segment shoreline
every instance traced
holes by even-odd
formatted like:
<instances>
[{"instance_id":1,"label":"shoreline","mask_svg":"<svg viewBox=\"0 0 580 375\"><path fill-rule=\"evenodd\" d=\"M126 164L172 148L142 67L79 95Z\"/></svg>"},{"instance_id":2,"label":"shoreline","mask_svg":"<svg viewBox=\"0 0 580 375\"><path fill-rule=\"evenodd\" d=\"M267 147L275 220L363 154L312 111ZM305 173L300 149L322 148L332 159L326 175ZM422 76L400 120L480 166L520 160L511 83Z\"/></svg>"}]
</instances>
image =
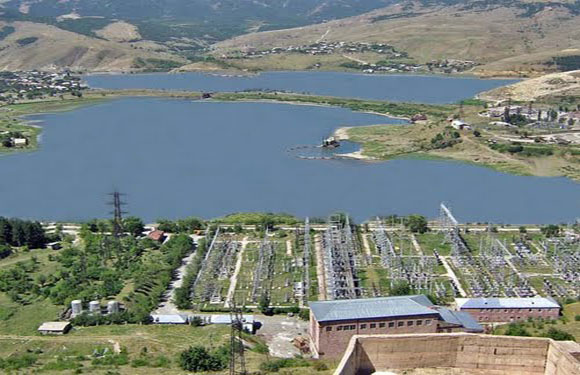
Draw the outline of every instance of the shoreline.
<instances>
[{"instance_id":1,"label":"shoreline","mask_svg":"<svg viewBox=\"0 0 580 375\"><path fill-rule=\"evenodd\" d=\"M201 74L231 78L242 77L251 77L269 73L336 73L369 76L416 76L464 79L493 80L516 80L520 81L536 77L532 77L517 75L500 75L486 74L485 72L477 73L472 72L464 74L455 73L455 74L416 72L401 72L391 73L387 72L365 73L361 71L333 69L324 70L286 69L273 69L253 71L236 70L234 75L233 71L225 69L221 70L218 69L214 70L205 69L195 70L178 70L181 68L176 68L172 70L155 72L139 71L90 71L79 73L83 76L100 76L143 75L166 74ZM539 75L548 74L547 72Z\"/></svg>"}]
</instances>

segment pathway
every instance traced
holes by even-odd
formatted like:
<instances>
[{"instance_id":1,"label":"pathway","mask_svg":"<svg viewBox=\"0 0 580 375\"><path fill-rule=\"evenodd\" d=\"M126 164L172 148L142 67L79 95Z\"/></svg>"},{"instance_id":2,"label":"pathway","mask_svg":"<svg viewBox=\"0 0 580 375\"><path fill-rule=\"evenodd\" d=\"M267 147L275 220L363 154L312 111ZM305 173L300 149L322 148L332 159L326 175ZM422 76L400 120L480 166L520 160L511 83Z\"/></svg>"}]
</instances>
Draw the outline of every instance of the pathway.
<instances>
[{"instance_id":1,"label":"pathway","mask_svg":"<svg viewBox=\"0 0 580 375\"><path fill-rule=\"evenodd\" d=\"M318 300L326 300L326 286L324 268L324 258L322 253L321 244L321 235L317 234L315 237L315 248L317 264L317 273L318 287L319 291Z\"/></svg>"},{"instance_id":2,"label":"pathway","mask_svg":"<svg viewBox=\"0 0 580 375\"><path fill-rule=\"evenodd\" d=\"M467 297L467 294L461 285L455 273L448 263L447 260L448 257L439 256L447 272L447 276L452 279L458 290L461 297Z\"/></svg>"},{"instance_id":3,"label":"pathway","mask_svg":"<svg viewBox=\"0 0 580 375\"><path fill-rule=\"evenodd\" d=\"M373 256L372 255L370 247L367 236L364 234L361 235L363 242L363 246L365 250L366 255L370 258L369 259Z\"/></svg>"},{"instance_id":4,"label":"pathway","mask_svg":"<svg viewBox=\"0 0 580 375\"><path fill-rule=\"evenodd\" d=\"M415 234L411 234L411 238L413 245L418 253L421 255L419 256L423 256L424 254L421 247L416 238Z\"/></svg>"},{"instance_id":5,"label":"pathway","mask_svg":"<svg viewBox=\"0 0 580 375\"><path fill-rule=\"evenodd\" d=\"M287 256L292 257L292 242L291 240L287 240L286 242L286 246L287 250L286 252Z\"/></svg>"},{"instance_id":6,"label":"pathway","mask_svg":"<svg viewBox=\"0 0 580 375\"><path fill-rule=\"evenodd\" d=\"M241 269L243 259L243 255L246 248L249 242L247 236L242 239L241 245L241 249L238 255L235 268L230 280L230 284L227 295L224 305L225 308L229 308L231 303L234 298L237 282L238 276Z\"/></svg>"},{"instance_id":7,"label":"pathway","mask_svg":"<svg viewBox=\"0 0 580 375\"><path fill-rule=\"evenodd\" d=\"M168 290L164 293L165 301L160 303L156 310L153 311L152 314L159 314L163 315L168 314L179 314L179 310L173 301L175 293L175 289L181 287L183 284L183 280L185 276L187 268L194 258L197 251L192 251L182 259L182 265L176 269L176 277L170 284ZM192 235L191 238L193 239L196 249L198 240L201 236Z\"/></svg>"}]
</instances>

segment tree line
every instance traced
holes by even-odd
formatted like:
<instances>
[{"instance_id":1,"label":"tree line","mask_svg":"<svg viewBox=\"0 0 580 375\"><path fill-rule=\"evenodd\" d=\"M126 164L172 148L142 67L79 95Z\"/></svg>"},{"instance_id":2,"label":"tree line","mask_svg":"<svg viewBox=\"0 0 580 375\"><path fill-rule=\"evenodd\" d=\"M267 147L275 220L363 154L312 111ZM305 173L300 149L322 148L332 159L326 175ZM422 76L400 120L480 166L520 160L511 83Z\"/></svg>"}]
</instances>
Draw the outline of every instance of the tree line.
<instances>
[{"instance_id":1,"label":"tree line","mask_svg":"<svg viewBox=\"0 0 580 375\"><path fill-rule=\"evenodd\" d=\"M8 245L16 247L26 246L30 248L43 248L46 246L47 240L44 229L40 223L36 221L30 221L18 219L11 219L0 217L0 245Z\"/></svg>"}]
</instances>

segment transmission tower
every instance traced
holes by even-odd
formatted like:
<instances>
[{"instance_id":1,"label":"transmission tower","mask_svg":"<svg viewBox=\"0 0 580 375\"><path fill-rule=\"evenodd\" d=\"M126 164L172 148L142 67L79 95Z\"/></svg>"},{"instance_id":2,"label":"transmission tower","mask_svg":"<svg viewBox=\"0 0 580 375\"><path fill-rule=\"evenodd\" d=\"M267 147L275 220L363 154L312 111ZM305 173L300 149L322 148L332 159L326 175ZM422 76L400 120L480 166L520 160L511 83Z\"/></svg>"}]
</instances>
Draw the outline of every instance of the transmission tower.
<instances>
[{"instance_id":1,"label":"transmission tower","mask_svg":"<svg viewBox=\"0 0 580 375\"><path fill-rule=\"evenodd\" d=\"M127 203L122 202L121 197L123 194L117 191L113 191L115 192L108 194L113 197L113 201L108 203L113 206L113 211L109 213L113 214L113 237L119 237L123 233L122 216L126 212L122 210L122 206Z\"/></svg>"},{"instance_id":2,"label":"transmission tower","mask_svg":"<svg viewBox=\"0 0 580 375\"><path fill-rule=\"evenodd\" d=\"M229 375L245 375L247 374L245 361L243 340L242 336L243 328L243 318L241 309L236 306L235 298L234 297L230 310L231 329L230 338L230 362Z\"/></svg>"}]
</instances>

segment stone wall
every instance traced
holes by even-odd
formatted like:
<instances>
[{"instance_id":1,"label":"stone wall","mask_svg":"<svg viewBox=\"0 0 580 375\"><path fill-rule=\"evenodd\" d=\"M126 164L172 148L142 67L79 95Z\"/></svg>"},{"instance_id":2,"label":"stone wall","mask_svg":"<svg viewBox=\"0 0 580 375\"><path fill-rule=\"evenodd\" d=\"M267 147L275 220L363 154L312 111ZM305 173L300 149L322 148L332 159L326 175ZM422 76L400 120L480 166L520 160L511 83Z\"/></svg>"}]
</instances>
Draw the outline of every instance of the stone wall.
<instances>
[{"instance_id":1,"label":"stone wall","mask_svg":"<svg viewBox=\"0 0 580 375\"><path fill-rule=\"evenodd\" d=\"M573 342L556 342L550 339L484 335L460 333L446 334L373 335L361 335L353 337L335 374L336 375L367 375L377 371L419 368L461 368L468 374L511 375L580 375L580 345Z\"/></svg>"}]
</instances>

